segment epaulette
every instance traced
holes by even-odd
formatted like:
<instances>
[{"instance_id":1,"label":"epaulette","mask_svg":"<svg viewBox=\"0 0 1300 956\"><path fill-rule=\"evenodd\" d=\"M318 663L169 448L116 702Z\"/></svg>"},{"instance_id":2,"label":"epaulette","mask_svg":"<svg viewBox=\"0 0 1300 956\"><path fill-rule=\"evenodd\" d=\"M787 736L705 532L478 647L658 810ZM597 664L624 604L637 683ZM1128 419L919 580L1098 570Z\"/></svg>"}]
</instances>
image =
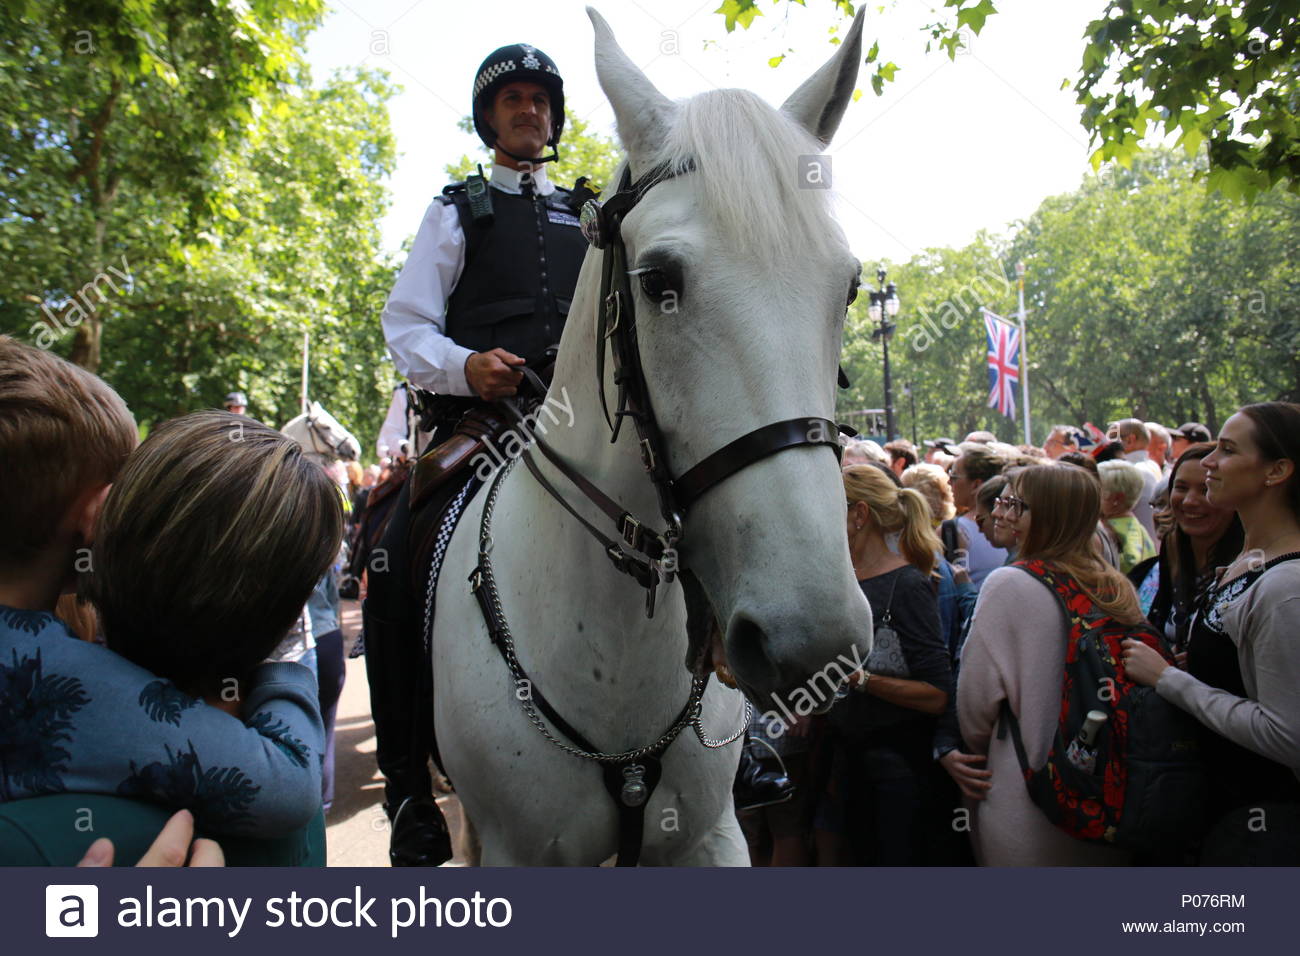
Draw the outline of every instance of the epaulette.
<instances>
[{"instance_id":1,"label":"epaulette","mask_svg":"<svg viewBox=\"0 0 1300 956\"><path fill-rule=\"evenodd\" d=\"M588 199L598 199L602 196L588 185L591 180L581 175L573 185L573 190L568 190L569 196L569 206L581 210Z\"/></svg>"},{"instance_id":2,"label":"epaulette","mask_svg":"<svg viewBox=\"0 0 1300 956\"><path fill-rule=\"evenodd\" d=\"M565 190L567 197L567 203L576 214L580 214L582 208L587 201L599 198L599 194L588 185L589 181L588 177L582 176L577 179L572 190Z\"/></svg>"},{"instance_id":3,"label":"epaulette","mask_svg":"<svg viewBox=\"0 0 1300 956\"><path fill-rule=\"evenodd\" d=\"M443 188L441 194L435 198L444 205L450 205L455 202L455 197L457 193L463 193L467 187L467 183L463 181L449 184Z\"/></svg>"}]
</instances>

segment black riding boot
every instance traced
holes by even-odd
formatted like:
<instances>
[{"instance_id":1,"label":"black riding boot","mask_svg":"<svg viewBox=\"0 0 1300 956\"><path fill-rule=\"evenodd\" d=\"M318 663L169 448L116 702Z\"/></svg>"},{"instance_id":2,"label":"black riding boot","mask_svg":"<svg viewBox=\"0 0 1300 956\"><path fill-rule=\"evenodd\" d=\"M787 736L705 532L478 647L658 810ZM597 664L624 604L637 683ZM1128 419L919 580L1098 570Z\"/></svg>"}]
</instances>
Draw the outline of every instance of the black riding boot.
<instances>
[{"instance_id":1,"label":"black riding boot","mask_svg":"<svg viewBox=\"0 0 1300 956\"><path fill-rule=\"evenodd\" d=\"M377 763L385 779L385 810L391 822L390 859L394 866L436 866L452 857L448 827L433 797L428 762L432 747L432 704L428 679L423 676L429 669L419 626L419 606L410 594L406 532L409 525L408 488L403 488L392 518L380 544L372 554L368 574L368 594L363 610L367 671L377 743Z\"/></svg>"}]
</instances>

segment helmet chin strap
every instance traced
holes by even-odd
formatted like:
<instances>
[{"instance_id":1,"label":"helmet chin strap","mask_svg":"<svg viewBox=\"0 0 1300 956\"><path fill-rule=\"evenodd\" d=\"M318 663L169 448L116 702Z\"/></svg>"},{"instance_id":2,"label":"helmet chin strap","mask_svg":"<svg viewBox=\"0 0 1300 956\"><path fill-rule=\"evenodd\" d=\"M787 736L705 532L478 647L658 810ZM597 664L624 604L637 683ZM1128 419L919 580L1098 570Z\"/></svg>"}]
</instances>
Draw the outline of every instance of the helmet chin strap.
<instances>
[{"instance_id":1,"label":"helmet chin strap","mask_svg":"<svg viewBox=\"0 0 1300 956\"><path fill-rule=\"evenodd\" d=\"M558 146L552 145L552 152L550 156L538 157L531 157L521 156L505 148L498 139L493 149L498 150L518 162L539 165L549 162L558 161Z\"/></svg>"}]
</instances>

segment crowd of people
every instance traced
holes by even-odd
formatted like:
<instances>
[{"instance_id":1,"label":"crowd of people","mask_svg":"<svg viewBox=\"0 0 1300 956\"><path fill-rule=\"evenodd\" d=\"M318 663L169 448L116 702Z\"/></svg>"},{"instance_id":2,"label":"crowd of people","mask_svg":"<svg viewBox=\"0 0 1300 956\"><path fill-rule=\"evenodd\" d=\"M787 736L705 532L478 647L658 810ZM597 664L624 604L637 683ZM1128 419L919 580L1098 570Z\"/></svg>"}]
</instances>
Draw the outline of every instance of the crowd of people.
<instances>
[{"instance_id":1,"label":"crowd of people","mask_svg":"<svg viewBox=\"0 0 1300 956\"><path fill-rule=\"evenodd\" d=\"M910 864L1069 865L1148 863L1280 864L1300 862L1300 483L1300 405L1267 403L1244 407L1226 421L1214 443L1207 427L1193 422L1173 430L1129 418L1112 424L1109 438L1066 426L1052 427L1043 447L1000 443L988 432L929 442L923 455L909 442L847 441L843 468L850 556L876 623L876 641L901 647L903 662L873 673L871 660L826 715L805 717L790 731L757 716L748 753L785 787L737 791L753 861L760 865ZM1081 839L1054 823L1026 779L1060 747L1075 644L1087 630L1108 627L1128 634L1122 645L1101 648L1122 690L1146 685L1192 719L1204 787L1167 787L1154 811L1192 822L1175 841L1136 850L1120 841ZM1073 589L1067 605L1052 585Z\"/></svg>"}]
</instances>

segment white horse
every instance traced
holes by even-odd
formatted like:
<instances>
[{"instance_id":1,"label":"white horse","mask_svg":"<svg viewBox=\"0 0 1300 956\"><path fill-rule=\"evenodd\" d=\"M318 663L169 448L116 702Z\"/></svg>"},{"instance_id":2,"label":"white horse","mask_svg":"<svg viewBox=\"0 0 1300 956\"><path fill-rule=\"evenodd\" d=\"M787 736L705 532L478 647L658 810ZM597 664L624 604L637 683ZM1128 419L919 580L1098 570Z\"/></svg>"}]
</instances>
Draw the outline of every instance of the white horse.
<instances>
[{"instance_id":1,"label":"white horse","mask_svg":"<svg viewBox=\"0 0 1300 956\"><path fill-rule=\"evenodd\" d=\"M355 461L360 457L361 449L359 441L317 402L312 401L307 412L292 419L280 429L283 434L299 443L305 451L320 456L326 463L334 460Z\"/></svg>"},{"instance_id":2,"label":"white horse","mask_svg":"<svg viewBox=\"0 0 1300 956\"><path fill-rule=\"evenodd\" d=\"M674 477L758 426L802 416L832 419L846 301L860 271L829 211L826 191L802 188L797 157L819 154L831 138L851 97L861 53L861 16L833 57L777 110L745 91L719 89L676 104L659 93L619 47L607 23L591 9L598 78L613 108L633 179L665 167L676 175L652 187L622 223L642 364ZM569 724L605 752L624 752L654 742L680 713L693 685L685 666L687 614L680 583L660 587L655 615L646 617L644 589L614 569L588 532L521 465L506 473L495 502L490 555L502 609L528 677ZM711 488L686 515L679 559L701 582L721 629L730 667L749 697L764 707L798 692L835 660L862 659L870 645L871 615L854 576L847 547L845 501L836 455L828 448L804 444L761 459ZM436 723L444 762L478 840L476 861L484 864L597 865L617 848L620 818L597 763L565 752L543 736L520 704L532 687L518 687L494 645L466 578L478 562L485 492L471 500L445 555L433 621ZM597 390L595 330L603 254L591 249L584 262L550 391L573 405L573 425L548 428L544 440L567 462L641 519L659 514L630 422L612 444ZM655 865L748 865L731 793L740 744L710 749L689 727L663 752L661 781L646 806L640 862ZM710 680L703 697L700 724L715 739L744 726L743 695ZM545 477L594 525L607 520L547 460L534 456ZM674 291L672 311L636 285L647 272ZM614 392L608 368L600 386Z\"/></svg>"}]
</instances>

